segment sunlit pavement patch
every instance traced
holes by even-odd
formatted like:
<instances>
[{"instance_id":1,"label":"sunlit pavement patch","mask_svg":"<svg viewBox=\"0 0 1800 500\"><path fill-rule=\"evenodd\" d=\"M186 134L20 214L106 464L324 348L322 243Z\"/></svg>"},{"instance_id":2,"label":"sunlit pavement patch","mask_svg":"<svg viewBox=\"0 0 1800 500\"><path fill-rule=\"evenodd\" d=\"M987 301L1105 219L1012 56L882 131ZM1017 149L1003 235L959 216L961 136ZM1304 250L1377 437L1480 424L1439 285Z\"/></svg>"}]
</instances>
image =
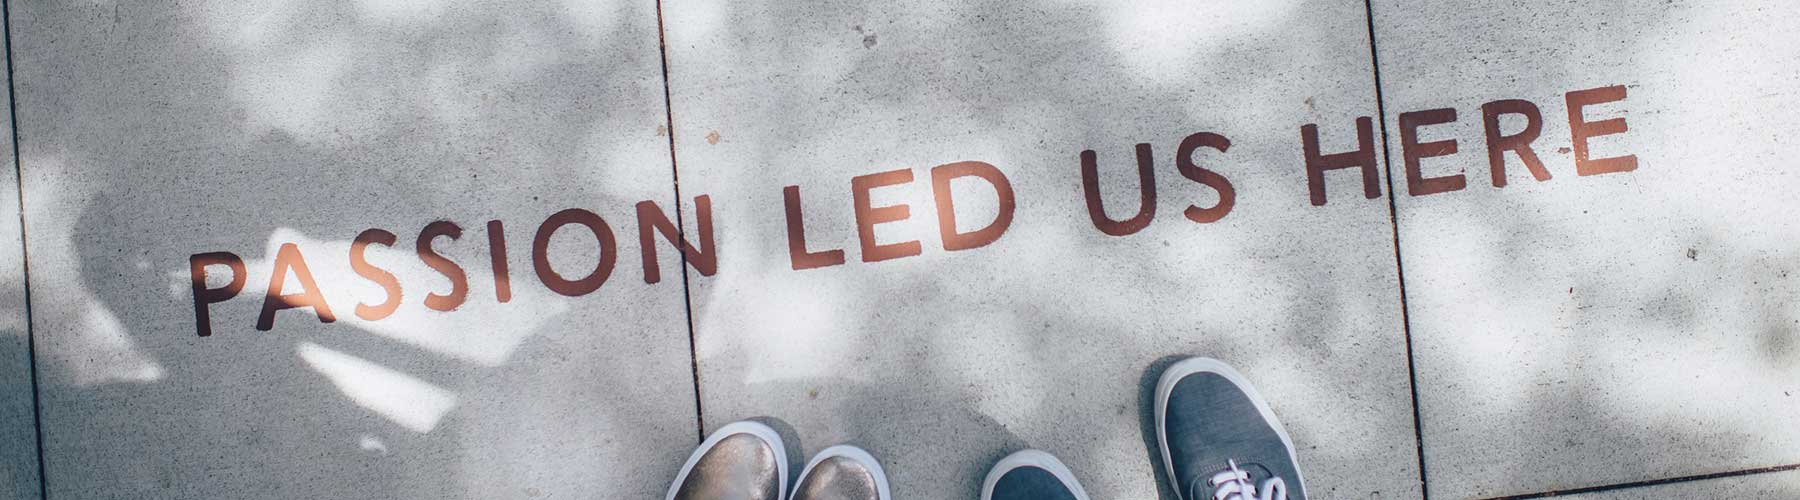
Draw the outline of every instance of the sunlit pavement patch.
<instances>
[{"instance_id":1,"label":"sunlit pavement patch","mask_svg":"<svg viewBox=\"0 0 1800 500\"><path fill-rule=\"evenodd\" d=\"M792 423L807 452L851 440L884 459L897 495L932 498L974 497L986 466L1011 451L1036 446L1061 456L1096 498L1148 498L1157 490L1141 395L1146 371L1171 355L1210 355L1240 366L1260 386L1297 440L1309 489L1324 497L1416 496L1418 472L1387 199L1367 199L1358 157L1377 175L1378 130L1369 126L1359 146L1357 119L1377 115L1363 3L1354 1L1154 3L1128 7L1112 2L1000 3L883 2L854 7L832 2L733 3L672 1L665 4L676 153L684 206L706 194L717 226L719 271L713 277L691 273L702 407L708 427L763 414ZM1303 126L1310 124L1319 155L1348 154L1320 178L1328 200L1315 207L1309 192ZM1146 147L1156 202L1146 211L1136 155ZM1083 152L1091 150L1093 193L1083 189Z\"/></svg>"},{"instance_id":2,"label":"sunlit pavement patch","mask_svg":"<svg viewBox=\"0 0 1800 500\"><path fill-rule=\"evenodd\" d=\"M1791 421L1800 408L1800 349L1794 305L1800 286L1793 274L1800 240L1790 146L1781 132L1800 124L1790 112L1800 96L1795 89L1792 39L1800 14L1793 2L1676 2L1595 4L1544 0L1505 2L1376 0L1374 18L1394 182L1398 195L1398 224L1416 363L1425 460L1432 498L1462 498L1534 493L1800 463L1800 430ZM1543 170L1534 174L1520 146L1533 107L1542 120L1528 149ZM1502 161L1503 178L1491 169L1491 151Z\"/></svg>"}]
</instances>

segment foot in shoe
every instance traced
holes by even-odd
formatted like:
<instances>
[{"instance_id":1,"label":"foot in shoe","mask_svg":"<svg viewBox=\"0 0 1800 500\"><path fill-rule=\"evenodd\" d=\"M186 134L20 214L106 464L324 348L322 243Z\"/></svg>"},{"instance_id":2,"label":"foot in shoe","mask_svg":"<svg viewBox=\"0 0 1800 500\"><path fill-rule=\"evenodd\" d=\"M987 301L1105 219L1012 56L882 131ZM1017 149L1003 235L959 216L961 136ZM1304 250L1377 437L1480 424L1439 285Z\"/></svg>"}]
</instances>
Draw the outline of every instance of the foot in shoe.
<instances>
[{"instance_id":1,"label":"foot in shoe","mask_svg":"<svg viewBox=\"0 0 1800 500\"><path fill-rule=\"evenodd\" d=\"M825 449L809 461L796 484L791 500L890 500L889 486L885 474L878 461L864 450L851 445L839 445Z\"/></svg>"},{"instance_id":2,"label":"foot in shoe","mask_svg":"<svg viewBox=\"0 0 1800 500\"><path fill-rule=\"evenodd\" d=\"M1159 379L1155 403L1156 427L1163 460L1173 489L1182 500L1304 500L1306 496L1292 442L1270 408L1241 374L1222 362L1206 358L1190 358L1169 367Z\"/></svg>"},{"instance_id":3,"label":"foot in shoe","mask_svg":"<svg viewBox=\"0 0 1800 500\"><path fill-rule=\"evenodd\" d=\"M747 421L741 421L724 426L713 433L694 451L673 482L667 495L667 500L782 500L787 484L788 473L785 447L777 433L763 424Z\"/></svg>"},{"instance_id":4,"label":"foot in shoe","mask_svg":"<svg viewBox=\"0 0 1800 500\"><path fill-rule=\"evenodd\" d=\"M983 483L980 500L1088 500L1088 496L1068 468L1051 454L1037 450L1025 450L1009 455L1001 460L991 469Z\"/></svg>"}]
</instances>

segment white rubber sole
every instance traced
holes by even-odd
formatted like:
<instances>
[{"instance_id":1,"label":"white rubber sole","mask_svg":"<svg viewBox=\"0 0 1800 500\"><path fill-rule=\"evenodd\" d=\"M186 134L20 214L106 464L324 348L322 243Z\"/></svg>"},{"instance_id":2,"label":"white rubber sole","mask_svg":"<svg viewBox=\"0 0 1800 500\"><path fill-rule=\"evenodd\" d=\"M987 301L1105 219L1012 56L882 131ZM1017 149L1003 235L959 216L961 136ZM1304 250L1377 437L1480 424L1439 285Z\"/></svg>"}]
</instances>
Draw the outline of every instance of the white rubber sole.
<instances>
[{"instance_id":1,"label":"white rubber sole","mask_svg":"<svg viewBox=\"0 0 1800 500\"><path fill-rule=\"evenodd\" d=\"M864 467L870 472L877 490L878 500L891 500L889 483L885 472L878 461L864 449L851 445L836 445L823 450L810 459L796 482L796 486L805 484L806 478L810 475L817 465L828 459L835 457L843 457L858 463ZM787 496L792 498L792 493Z\"/></svg>"},{"instance_id":2,"label":"white rubber sole","mask_svg":"<svg viewBox=\"0 0 1800 500\"><path fill-rule=\"evenodd\" d=\"M1281 440L1290 456L1298 457L1291 439L1266 402L1244 376L1223 362L1216 359L1197 357L1177 362L1164 371L1157 384L1154 415L1158 442L1168 481L1175 482L1177 477L1174 471L1167 442L1165 420L1168 399L1176 383L1187 376L1198 373L1212 373L1222 376L1244 391L1262 417L1269 422ZM1304 486L1303 476L1296 458L1294 484ZM1182 490L1185 485L1171 485L1180 500L1197 500L1187 498Z\"/></svg>"},{"instance_id":3,"label":"white rubber sole","mask_svg":"<svg viewBox=\"0 0 1800 500\"><path fill-rule=\"evenodd\" d=\"M1029 449L1016 452L998 461L990 470L983 482L980 500L991 500L995 484L1008 472L1018 468L1030 466L1040 468L1049 472L1068 486L1077 500L1089 500L1088 496L1067 466L1049 453L1033 449Z\"/></svg>"},{"instance_id":4,"label":"white rubber sole","mask_svg":"<svg viewBox=\"0 0 1800 500\"><path fill-rule=\"evenodd\" d=\"M700 458L725 438L739 434L748 434L763 440L770 445L775 458L779 476L778 485L780 498L786 498L788 490L788 473L787 450L778 433L766 425L751 421L737 421L719 428L700 444L687 460L672 483L666 496L666 500L673 500L680 487L685 481Z\"/></svg>"}]
</instances>

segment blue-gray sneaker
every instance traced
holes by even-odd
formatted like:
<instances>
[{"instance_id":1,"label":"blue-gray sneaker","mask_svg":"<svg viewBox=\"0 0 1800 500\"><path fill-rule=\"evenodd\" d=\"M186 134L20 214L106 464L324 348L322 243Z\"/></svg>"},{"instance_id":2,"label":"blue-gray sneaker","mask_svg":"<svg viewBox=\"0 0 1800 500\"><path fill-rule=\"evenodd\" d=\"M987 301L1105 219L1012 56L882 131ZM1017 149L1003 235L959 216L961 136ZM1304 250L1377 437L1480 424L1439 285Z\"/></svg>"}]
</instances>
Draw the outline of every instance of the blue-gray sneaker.
<instances>
[{"instance_id":1,"label":"blue-gray sneaker","mask_svg":"<svg viewBox=\"0 0 1800 500\"><path fill-rule=\"evenodd\" d=\"M1173 489L1182 500L1304 500L1306 495L1292 442L1270 408L1243 376L1221 361L1205 358L1191 358L1177 363L1165 370L1158 383L1155 404L1156 429L1163 460Z\"/></svg>"},{"instance_id":2,"label":"blue-gray sneaker","mask_svg":"<svg viewBox=\"0 0 1800 500\"><path fill-rule=\"evenodd\" d=\"M984 480L980 500L1090 500L1069 469L1051 454L1037 450L1025 450L1011 454L995 464Z\"/></svg>"}]
</instances>

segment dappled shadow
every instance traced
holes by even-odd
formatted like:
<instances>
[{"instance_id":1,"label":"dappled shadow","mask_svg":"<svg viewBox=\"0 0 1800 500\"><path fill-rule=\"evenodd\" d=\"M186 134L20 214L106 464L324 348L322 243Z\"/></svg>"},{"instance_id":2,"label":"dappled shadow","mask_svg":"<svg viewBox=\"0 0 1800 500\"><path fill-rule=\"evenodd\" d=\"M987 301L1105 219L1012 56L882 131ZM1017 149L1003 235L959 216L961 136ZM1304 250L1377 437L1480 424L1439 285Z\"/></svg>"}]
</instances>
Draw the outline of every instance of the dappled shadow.
<instances>
[{"instance_id":1,"label":"dappled shadow","mask_svg":"<svg viewBox=\"0 0 1800 500\"><path fill-rule=\"evenodd\" d=\"M693 289L704 407L709 424L784 407L815 448L854 439L899 463L895 488L912 495L952 497L968 493L981 475L930 462L992 456L990 441L965 442L993 421L1009 430L1005 438L1063 455L1101 497L1150 495L1155 471L1112 412L1131 410L1130 383L1147 360L1180 353L1216 355L1249 368L1293 429L1316 493L1333 497L1391 497L1416 491L1403 335L1397 315L1382 201L1363 202L1336 176L1327 208L1306 207L1295 131L1300 124L1321 123L1328 151L1343 151L1351 118L1374 115L1367 74L1330 56L1344 47L1297 13L1327 9L1320 3L1271 7L1276 23L1219 23L1253 27L1213 41L1231 50L1148 57L1115 23L1130 10L1069 4L1027 9L1003 2L948 6L900 2L869 7L757 2L728 8L677 3L669 11L673 95L684 191L711 194L722 212L724 271ZM1461 163L1480 163L1478 122L1469 109L1487 100L1524 96L1541 104L1548 125L1540 151L1558 172L1556 181L1491 191L1481 169L1469 168L1471 190L1432 198L1456 215L1447 222L1414 228L1416 204L1402 200L1402 243L1427 244L1438 234L1480 235L1420 256L1415 279L1460 280L1461 294L1425 286L1428 326L1419 330L1427 460L1473 456L1480 466L1444 470L1446 483L1489 485L1451 495L1516 493L1658 477L1725 464L1761 421L1685 404L1632 379L1677 383L1675 374L1765 380L1784 370L1780 356L1788 301L1716 293L1676 268L1691 247L1711 256L1723 244L1683 239L1680 247L1643 246L1623 260L1600 255L1620 229L1658 226L1659 199L1642 195L1665 178L1643 172L1579 179L1556 150L1561 92L1616 83L1632 84L1634 135L1656 137L1672 125L1641 104L1658 96L1631 79L1594 81L1593 52L1632 50L1651 40L1626 38L1560 56L1512 41L1603 29L1616 18L1568 15L1560 29L1546 29L1540 13L1517 11L1530 19L1478 34L1498 51L1482 61L1523 59L1545 63L1516 79L1456 74L1438 79L1425 59L1406 78L1443 102L1389 104L1390 113L1449 104L1463 110ZM930 222L934 213L922 181L876 194L877 204L908 202L914 219L876 229L882 241L922 240L925 255L891 262L860 264L845 182L852 176L905 167L921 178L929 166L966 159L989 161L1007 172L1020 196L1017 222L999 243L964 253L942 253ZM1143 233L1113 240L1096 234L1081 212L1075 152L1098 149L1107 200L1130 199L1129 144L1149 141L1165 156L1177 137L1199 129L1221 132L1235 141L1217 167L1238 186L1241 206L1216 226L1189 226L1170 210L1209 197L1159 161L1161 216ZM1768 363L1683 371L1680 341L1658 344L1601 333L1646 327L1694 342L1696 333L1746 321L1760 347L1739 351ZM779 191L790 183L803 192L809 247L846 249L849 265L796 272L787 269ZM860 385L886 384L934 403L849 419L844 408L885 407ZM1715 272L1785 262L1785 251L1744 258L1727 250ZM1607 450L1644 454L1686 449L1699 452L1670 461L1610 460ZM1647 35L1682 11L1656 9L1625 24ZM1440 40L1503 22L1476 18L1442 26ZM1677 218L1681 228L1709 228L1744 215L1719 218ZM1331 19L1347 34L1361 28L1352 8ZM889 436L883 428L917 428L928 422L933 434ZM1603 383L1573 384L1602 360ZM1544 475L1541 464L1560 459L1584 464ZM1775 402L1761 385L1737 402ZM977 214L993 213L979 189L969 191ZM1150 40L1163 33L1138 21L1124 23ZM824 377L855 389L788 383ZM1517 434L1481 435L1496 420ZM1178 69L1144 72L1145 57ZM1758 450L1779 451L1788 438L1775 436ZM1722 281L1763 285L1733 270ZM1494 399L1465 381L1508 391ZM1451 5L1441 9L1451 18L1476 9ZM1681 407L1675 412L1638 413L1647 406ZM1470 351L1447 350L1445 343L1472 342Z\"/></svg>"},{"instance_id":2,"label":"dappled shadow","mask_svg":"<svg viewBox=\"0 0 1800 500\"><path fill-rule=\"evenodd\" d=\"M846 440L865 446L888 463L897 496L971 498L991 460L1025 447L1043 448L1067 461L1097 499L1156 496L1156 474L1145 452L1137 387L1150 361L1177 354L1218 356L1251 372L1303 446L1302 459L1321 496L1405 495L1418 490L1405 354L1386 202L1361 199L1353 172L1329 179L1333 205L1309 207L1298 129L1321 122L1327 151L1354 147L1353 119L1376 113L1366 43L1360 3L1278 2L1206 11L1117 9L1110 4L1070 2L1048 6L898 2L855 6L781 1L713 5L677 1L665 7L677 152L684 195L708 194L716 212L722 265L716 277L691 276L703 412L710 427L747 415L777 413L805 435L809 452ZM1019 199L1013 224L999 241L983 248L946 253L937 232L927 168L960 160L988 161L1004 171ZM1131 147L1140 141L1154 145L1159 201L1157 219L1140 234L1111 238L1094 229L1083 207L1078 153L1098 151L1102 194L1115 217L1135 211ZM923 255L878 263L861 263L848 190L853 176L909 167L913 183L875 190L873 204L908 203L912 219L875 228L881 241L922 240ZM1237 189L1237 207L1220 223L1200 226L1180 216L1187 204L1210 205L1215 193L1178 175L1172 158L1179 140L1201 130L1231 138L1228 154L1199 153L1195 160L1226 175ZM798 184L811 249L845 248L847 265L797 271L790 268L781 192ZM959 218L970 228L996 213L992 192L976 184L955 188ZM1162 50L1156 42L1192 43L1199 50Z\"/></svg>"},{"instance_id":3,"label":"dappled shadow","mask_svg":"<svg viewBox=\"0 0 1800 500\"><path fill-rule=\"evenodd\" d=\"M657 58L654 5L362 1L321 4L294 2L79 2L14 5L25 201L28 207L48 481L52 498L413 498L583 496L602 490L637 498L660 493L663 469L680 457L640 452L692 439L694 409L679 285L644 285L635 258L621 257L605 288L582 298L561 297L543 288L531 271L531 234L549 213L572 206L593 210L611 221L623 255L636 256L630 207L644 198L667 204L671 191ZM278 244L297 242L339 321L323 325L306 309L279 311L272 332L252 329ZM196 338L187 274L189 254L230 251L248 261L249 283L241 297L212 307L213 337ZM380 302L381 290L349 271L348 240L370 227L399 234L396 250L370 249L370 260L400 276L404 302L395 316L372 323L353 316L356 302ZM426 222L455 221L466 233L435 245L467 271L471 294L458 312L425 311L420 298L449 290L449 281L417 263L411 241ZM499 305L493 291L484 224L491 219L507 224L514 298ZM565 230L550 245L558 269L594 265L596 247Z\"/></svg>"},{"instance_id":4,"label":"dappled shadow","mask_svg":"<svg viewBox=\"0 0 1800 500\"><path fill-rule=\"evenodd\" d=\"M1312 494L1322 498L1400 498L1420 495L1407 357L1387 199L1362 200L1353 172L1330 173L1326 207L1308 205L1298 127L1319 123L1324 151L1350 150L1354 118L1377 114L1362 3L1335 1L1219 2L1197 9L1183 2L966 3L682 2L667 4L674 131L662 130L654 4L381 2L20 3L15 5L20 133L50 489L55 498L658 496L694 437L685 320L693 322L703 415L709 428L756 414L777 418L795 457L847 440L881 456L900 497L971 498L991 461L1023 447L1044 448L1068 462L1097 498L1166 498L1146 397L1161 366L1186 354L1223 358L1251 375L1293 434ZM1563 55L1498 49L1483 60L1540 60L1526 82L1470 72L1444 75L1429 61L1389 55L1410 27L1380 23L1388 112L1457 106L1462 154L1429 164L1482 164L1473 105L1497 98L1529 97L1545 111L1544 156L1557 178L1492 190L1474 166L1465 192L1396 200L1418 368L1425 459L1440 498L1523 493L1794 461L1795 437L1768 426L1790 412L1795 339L1789 219L1755 210L1784 202L1787 173L1742 171L1704 179L1664 174L1697 164L1672 146L1688 123L1745 123L1744 110L1792 103L1791 68L1737 70L1754 92L1707 92L1715 68L1670 61L1714 47L1697 38L1599 66L1597 52L1664 47L1649 36L1693 12L1670 8L1631 17L1644 33ZM677 280L642 284L630 204L649 198L672 210L666 134L675 133L688 229L695 195L712 197L721 259L716 277L688 272L694 315L685 319ZM949 253L940 245L926 168L970 158L998 165L1018 192L1017 220L989 247ZM529 270L528 236L548 214L571 206L600 212L620 240L618 267L595 295L567 299L543 289ZM1639 172L1580 179L1555 152L1560 91L1627 83ZM1158 217L1142 233L1114 238L1095 231L1083 208L1077 153L1095 149L1108 214L1133 211L1132 145L1141 141L1155 148ZM921 240L923 256L860 263L848 178L898 168L913 169L914 183L877 190L875 204L910 203L912 219L877 228L881 241ZM1467 17L1487 4L1447 3L1448 22L1422 36L1507 48L1604 27L1605 18ZM251 329L278 244L299 242L339 321L322 325L302 310L281 311L271 333ZM186 257L204 251L233 251L250 263L244 296L213 307L214 338L194 337ZM1216 196L1172 168L1176 142L1199 130L1229 136L1231 151L1195 156L1235 185L1238 205L1227 219L1203 226L1181 218L1181 209ZM395 249L370 252L407 287L401 313L376 323L355 319L354 305L381 295L347 267L349 239L374 226L400 235ZM454 313L425 312L417 299L450 286L407 250L416 229L440 218L461 224L464 237L439 243L469 273L470 301ZM810 247L846 249L846 265L794 272L787 257L781 187L800 186ZM506 222L516 297L502 305L492 293L483 223ZM1696 145L1754 166L1782 156L1775 136L1747 148L1720 132ZM985 221L998 210L984 187L957 185L959 219ZM570 237L552 245L560 269L592 264L594 247ZM1683 37L1717 32L1730 15L1706 17ZM658 246L665 273L677 254Z\"/></svg>"},{"instance_id":5,"label":"dappled shadow","mask_svg":"<svg viewBox=\"0 0 1800 500\"><path fill-rule=\"evenodd\" d=\"M1762 115L1754 123L1741 120L1755 109L1794 101L1792 68L1728 61L1763 61L1794 53L1778 26L1752 22L1787 4L1720 6L1683 2L1613 8L1600 15L1574 4L1544 1L1523 9L1477 2L1375 3L1390 133L1398 112L1454 106L1458 123L1427 128L1424 140L1459 139L1459 154L1424 161L1427 176L1461 172L1469 177L1466 191L1400 199L1398 216L1418 373L1425 456L1434 497L1479 497L1545 492L1795 463L1800 442L1772 416L1791 413L1796 402L1786 395L1797 366L1779 345L1794 337L1793 286L1786 279L1797 256L1781 235L1794 234L1787 217L1765 218L1789 205L1790 175L1775 161L1786 147L1738 128L1788 129L1792 119ZM1489 185L1479 104L1511 97L1537 103L1545 124L1535 148L1554 178L1534 181L1509 153L1510 183L1502 190ZM1624 102L1588 108L1589 121L1622 116L1631 125L1628 134L1595 139L1595 158L1635 154L1637 171L1581 178L1575 171L1563 92L1623 84L1630 94ZM1401 145L1390 141L1397 162Z\"/></svg>"}]
</instances>

